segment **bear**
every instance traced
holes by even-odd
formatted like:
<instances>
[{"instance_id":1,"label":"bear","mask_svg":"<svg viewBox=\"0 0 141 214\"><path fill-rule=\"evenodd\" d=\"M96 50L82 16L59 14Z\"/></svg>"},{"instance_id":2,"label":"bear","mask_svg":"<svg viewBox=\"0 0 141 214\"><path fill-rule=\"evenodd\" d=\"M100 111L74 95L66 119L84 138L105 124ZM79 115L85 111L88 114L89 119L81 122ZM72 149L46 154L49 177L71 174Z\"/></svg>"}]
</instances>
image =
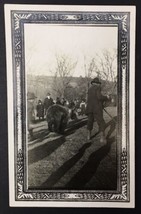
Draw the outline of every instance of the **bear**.
<instances>
[{"instance_id":1,"label":"bear","mask_svg":"<svg viewBox=\"0 0 141 214\"><path fill-rule=\"evenodd\" d=\"M48 125L48 129L50 132L54 132L53 131L59 134L63 134L65 130L65 129L67 126L69 119L69 109L67 107L57 104L53 104L55 105L50 106L47 111L46 117Z\"/></svg>"}]
</instances>

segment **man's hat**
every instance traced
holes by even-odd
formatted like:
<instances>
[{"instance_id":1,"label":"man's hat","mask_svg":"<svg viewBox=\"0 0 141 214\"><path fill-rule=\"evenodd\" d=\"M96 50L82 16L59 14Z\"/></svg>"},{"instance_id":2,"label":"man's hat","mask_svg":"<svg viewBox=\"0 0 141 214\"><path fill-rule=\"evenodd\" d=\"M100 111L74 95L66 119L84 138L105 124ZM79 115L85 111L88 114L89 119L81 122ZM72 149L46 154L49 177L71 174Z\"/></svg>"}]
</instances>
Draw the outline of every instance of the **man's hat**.
<instances>
[{"instance_id":1,"label":"man's hat","mask_svg":"<svg viewBox=\"0 0 141 214\"><path fill-rule=\"evenodd\" d=\"M27 95L27 99L30 100L37 98L34 93L30 92L28 92Z\"/></svg>"},{"instance_id":2,"label":"man's hat","mask_svg":"<svg viewBox=\"0 0 141 214\"><path fill-rule=\"evenodd\" d=\"M98 77L94 78L91 82L91 84L95 83L100 84L102 83L100 82Z\"/></svg>"}]
</instances>

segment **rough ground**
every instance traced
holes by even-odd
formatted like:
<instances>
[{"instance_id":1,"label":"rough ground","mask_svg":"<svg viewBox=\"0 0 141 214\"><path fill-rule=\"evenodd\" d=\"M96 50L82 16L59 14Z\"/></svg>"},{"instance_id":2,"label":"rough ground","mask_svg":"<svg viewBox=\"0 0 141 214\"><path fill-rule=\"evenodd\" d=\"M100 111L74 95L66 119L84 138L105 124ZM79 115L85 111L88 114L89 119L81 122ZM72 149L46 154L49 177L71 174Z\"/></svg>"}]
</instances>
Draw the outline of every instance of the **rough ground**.
<instances>
[{"instance_id":1,"label":"rough ground","mask_svg":"<svg viewBox=\"0 0 141 214\"><path fill-rule=\"evenodd\" d=\"M93 136L91 142L87 142L87 132L86 125L87 119L81 117L78 121L70 123L69 127L66 131L64 135L58 135L54 133L49 133L47 129L46 121L38 122L40 123L35 124L34 134L35 138L34 141L28 143L28 185L30 189L69 189L74 190L81 189L88 190L86 189L99 190L111 190L116 189L117 185L117 167L116 158L117 154L116 143L116 129L115 120L112 120L108 115L104 113L104 117L107 124L106 133L108 136L107 144L99 142L100 136L96 122L94 123ZM105 109L116 119L117 112L116 111L116 107L110 107Z\"/></svg>"}]
</instances>

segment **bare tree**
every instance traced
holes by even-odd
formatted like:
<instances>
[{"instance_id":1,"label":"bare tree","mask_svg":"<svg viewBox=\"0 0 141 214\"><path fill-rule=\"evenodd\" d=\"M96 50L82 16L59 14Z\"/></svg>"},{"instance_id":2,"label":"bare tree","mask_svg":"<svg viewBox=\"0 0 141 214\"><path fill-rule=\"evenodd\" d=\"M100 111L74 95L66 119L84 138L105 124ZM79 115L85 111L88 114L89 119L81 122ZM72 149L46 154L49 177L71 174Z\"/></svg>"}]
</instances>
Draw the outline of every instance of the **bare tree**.
<instances>
[{"instance_id":1,"label":"bare tree","mask_svg":"<svg viewBox=\"0 0 141 214\"><path fill-rule=\"evenodd\" d=\"M56 66L54 74L54 78L52 87L55 92L57 96L61 97L65 97L65 92L69 86L70 82L71 81L74 70L77 64L77 61L73 62L72 59L65 55L59 55L61 56L56 55Z\"/></svg>"},{"instance_id":2,"label":"bare tree","mask_svg":"<svg viewBox=\"0 0 141 214\"><path fill-rule=\"evenodd\" d=\"M87 92L89 88L90 84L90 80L96 76L102 80L104 80L102 85L102 89L105 91L106 90L111 91L111 84L109 84L109 82L113 82L113 87L115 86L115 82L117 77L117 54L116 50L104 50L99 56L97 53L94 57L89 60L89 63L86 59L86 56L84 56L84 65L85 75L86 93L86 99L87 97Z\"/></svg>"},{"instance_id":3,"label":"bare tree","mask_svg":"<svg viewBox=\"0 0 141 214\"><path fill-rule=\"evenodd\" d=\"M95 71L100 78L107 81L111 81L114 82L117 75L117 71L116 67L117 63L117 55L116 50L111 51L105 50L104 50L101 56L97 55L97 70L95 70Z\"/></svg>"}]
</instances>

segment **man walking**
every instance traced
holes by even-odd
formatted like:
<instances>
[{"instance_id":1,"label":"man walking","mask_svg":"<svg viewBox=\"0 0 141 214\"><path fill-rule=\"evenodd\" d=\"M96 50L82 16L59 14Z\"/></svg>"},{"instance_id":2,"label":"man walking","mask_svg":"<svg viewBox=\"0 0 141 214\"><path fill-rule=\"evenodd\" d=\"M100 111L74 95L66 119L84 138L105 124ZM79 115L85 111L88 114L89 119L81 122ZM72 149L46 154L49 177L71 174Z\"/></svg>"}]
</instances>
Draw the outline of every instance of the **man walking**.
<instances>
[{"instance_id":1,"label":"man walking","mask_svg":"<svg viewBox=\"0 0 141 214\"><path fill-rule=\"evenodd\" d=\"M51 97L50 93L48 93L47 96L44 101L45 115L46 115L47 110L50 106L54 104L53 99Z\"/></svg>"},{"instance_id":2,"label":"man walking","mask_svg":"<svg viewBox=\"0 0 141 214\"><path fill-rule=\"evenodd\" d=\"M95 118L97 122L99 127L99 131L103 134L102 135L100 139L100 142L102 142L106 141L104 130L105 130L105 122L103 118L103 102L109 100L109 96L103 96L101 93L101 83L97 77L92 80L91 85L88 91L88 97L87 102L86 113L88 116L88 121L87 126L88 132L87 139L90 140L91 136L91 132L93 128L93 125Z\"/></svg>"}]
</instances>

